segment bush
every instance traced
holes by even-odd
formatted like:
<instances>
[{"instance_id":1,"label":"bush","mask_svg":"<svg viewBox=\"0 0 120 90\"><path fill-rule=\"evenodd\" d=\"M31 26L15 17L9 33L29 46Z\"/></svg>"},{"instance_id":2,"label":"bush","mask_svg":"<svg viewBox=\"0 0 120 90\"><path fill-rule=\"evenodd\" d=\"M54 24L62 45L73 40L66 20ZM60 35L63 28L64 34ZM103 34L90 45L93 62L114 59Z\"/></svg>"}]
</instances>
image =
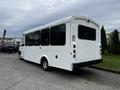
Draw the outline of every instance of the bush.
<instances>
[{"instance_id":1,"label":"bush","mask_svg":"<svg viewBox=\"0 0 120 90\"><path fill-rule=\"evenodd\" d=\"M102 25L101 32L101 43L102 49L102 53L106 53L105 52L107 49L107 44L106 37L106 33L104 27Z\"/></svg>"},{"instance_id":2,"label":"bush","mask_svg":"<svg viewBox=\"0 0 120 90\"><path fill-rule=\"evenodd\" d=\"M119 40L118 31L116 30L114 30L111 37L111 52L114 54L120 54L120 44Z\"/></svg>"}]
</instances>

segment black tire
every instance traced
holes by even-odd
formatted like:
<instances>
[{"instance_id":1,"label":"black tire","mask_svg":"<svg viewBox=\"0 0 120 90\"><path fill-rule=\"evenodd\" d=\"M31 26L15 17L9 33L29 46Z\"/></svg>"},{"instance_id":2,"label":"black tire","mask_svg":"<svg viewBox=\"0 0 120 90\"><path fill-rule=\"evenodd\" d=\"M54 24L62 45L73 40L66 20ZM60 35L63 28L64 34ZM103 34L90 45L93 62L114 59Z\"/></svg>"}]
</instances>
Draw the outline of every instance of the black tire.
<instances>
[{"instance_id":1,"label":"black tire","mask_svg":"<svg viewBox=\"0 0 120 90\"><path fill-rule=\"evenodd\" d=\"M49 71L49 65L47 60L42 60L42 64L41 62L42 66L42 67L45 71Z\"/></svg>"},{"instance_id":2,"label":"black tire","mask_svg":"<svg viewBox=\"0 0 120 90\"><path fill-rule=\"evenodd\" d=\"M74 67L72 71L74 73L78 73L80 70L80 68L78 67Z\"/></svg>"}]
</instances>

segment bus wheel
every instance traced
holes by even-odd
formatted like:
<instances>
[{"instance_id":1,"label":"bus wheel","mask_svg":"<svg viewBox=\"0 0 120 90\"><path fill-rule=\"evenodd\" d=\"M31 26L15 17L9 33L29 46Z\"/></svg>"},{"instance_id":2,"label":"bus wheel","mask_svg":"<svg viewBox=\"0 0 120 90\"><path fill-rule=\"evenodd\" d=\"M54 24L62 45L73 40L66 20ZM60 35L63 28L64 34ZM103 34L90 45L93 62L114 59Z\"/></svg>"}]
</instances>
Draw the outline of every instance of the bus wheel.
<instances>
[{"instance_id":1,"label":"bus wheel","mask_svg":"<svg viewBox=\"0 0 120 90\"><path fill-rule=\"evenodd\" d=\"M45 71L49 71L49 65L47 60L43 60L42 63L42 67Z\"/></svg>"}]
</instances>

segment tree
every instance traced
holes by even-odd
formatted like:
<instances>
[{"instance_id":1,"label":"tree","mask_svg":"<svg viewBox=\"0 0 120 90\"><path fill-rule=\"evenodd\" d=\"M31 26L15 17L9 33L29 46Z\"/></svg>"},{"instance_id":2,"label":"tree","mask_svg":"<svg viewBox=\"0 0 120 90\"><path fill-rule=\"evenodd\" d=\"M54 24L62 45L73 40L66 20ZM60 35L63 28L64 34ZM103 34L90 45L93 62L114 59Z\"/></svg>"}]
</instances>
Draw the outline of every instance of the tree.
<instances>
[{"instance_id":1,"label":"tree","mask_svg":"<svg viewBox=\"0 0 120 90\"><path fill-rule=\"evenodd\" d=\"M111 49L112 53L117 54L119 54L120 52L120 47L119 38L118 31L116 30L114 30L112 34L111 41Z\"/></svg>"},{"instance_id":2,"label":"tree","mask_svg":"<svg viewBox=\"0 0 120 90\"><path fill-rule=\"evenodd\" d=\"M105 53L105 51L107 48L107 47L106 34L104 27L105 26L102 26L101 31L101 43L102 49L102 53Z\"/></svg>"}]
</instances>

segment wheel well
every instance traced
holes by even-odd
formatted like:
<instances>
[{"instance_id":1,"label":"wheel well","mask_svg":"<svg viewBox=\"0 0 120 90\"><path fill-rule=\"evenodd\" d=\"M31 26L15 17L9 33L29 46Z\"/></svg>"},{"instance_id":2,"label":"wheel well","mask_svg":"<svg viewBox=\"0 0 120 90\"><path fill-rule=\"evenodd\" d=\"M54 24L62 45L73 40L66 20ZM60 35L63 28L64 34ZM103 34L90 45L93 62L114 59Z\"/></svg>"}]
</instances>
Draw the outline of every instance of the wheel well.
<instances>
[{"instance_id":1,"label":"wheel well","mask_svg":"<svg viewBox=\"0 0 120 90\"><path fill-rule=\"evenodd\" d=\"M42 64L45 59L48 63L48 61L46 57L42 57L41 60L40 64Z\"/></svg>"}]
</instances>

